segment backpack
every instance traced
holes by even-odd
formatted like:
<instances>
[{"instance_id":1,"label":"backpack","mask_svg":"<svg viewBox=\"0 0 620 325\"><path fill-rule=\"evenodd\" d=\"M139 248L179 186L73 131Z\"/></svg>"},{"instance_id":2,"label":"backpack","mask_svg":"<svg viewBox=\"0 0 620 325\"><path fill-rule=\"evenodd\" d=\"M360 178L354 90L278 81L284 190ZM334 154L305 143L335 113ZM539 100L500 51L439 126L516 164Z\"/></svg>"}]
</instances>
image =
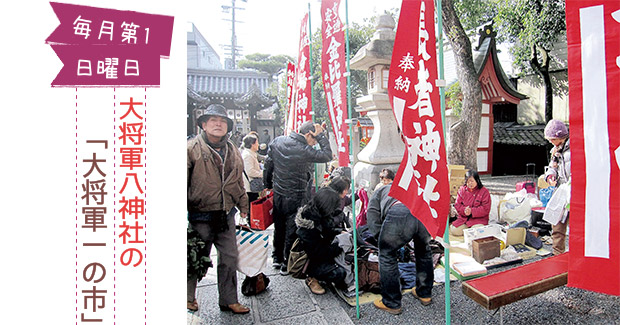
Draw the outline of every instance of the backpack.
<instances>
[{"instance_id":1,"label":"backpack","mask_svg":"<svg viewBox=\"0 0 620 325\"><path fill-rule=\"evenodd\" d=\"M268 286L271 280L267 276L262 273L260 273L254 277L246 276L242 283L241 290L242 294L246 296L250 296L258 294L264 291Z\"/></svg>"},{"instance_id":2,"label":"backpack","mask_svg":"<svg viewBox=\"0 0 620 325\"><path fill-rule=\"evenodd\" d=\"M359 289L363 291L371 292L379 294L381 290L379 267L377 262L370 262L366 260L359 260L358 271L358 275Z\"/></svg>"},{"instance_id":3,"label":"backpack","mask_svg":"<svg viewBox=\"0 0 620 325\"><path fill-rule=\"evenodd\" d=\"M308 256L301 246L301 242L298 237L293 244L290 251L288 260L287 265L287 269L291 276L295 278L302 279L306 279L306 272L308 265L309 261Z\"/></svg>"}]
</instances>

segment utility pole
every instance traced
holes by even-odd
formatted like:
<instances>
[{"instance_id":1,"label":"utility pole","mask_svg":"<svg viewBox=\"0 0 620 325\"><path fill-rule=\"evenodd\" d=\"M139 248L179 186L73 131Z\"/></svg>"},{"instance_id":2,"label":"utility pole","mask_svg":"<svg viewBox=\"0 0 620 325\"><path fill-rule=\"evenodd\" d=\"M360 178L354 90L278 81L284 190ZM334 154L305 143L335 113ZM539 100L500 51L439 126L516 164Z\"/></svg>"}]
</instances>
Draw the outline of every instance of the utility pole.
<instances>
[{"instance_id":1,"label":"utility pole","mask_svg":"<svg viewBox=\"0 0 620 325\"><path fill-rule=\"evenodd\" d=\"M231 19L223 19L227 21L231 21L232 25L231 45L223 45L224 50L230 50L232 64L231 68L234 70L236 67L237 54L241 53L241 47L237 45L236 28L236 24L237 22L241 23L241 21L236 20L236 9L243 10L245 8L237 7L235 5L236 0L231 0L231 6L222 5L222 8L225 13L228 13L228 10L231 10ZM246 2L248 0L240 0Z\"/></svg>"}]
</instances>

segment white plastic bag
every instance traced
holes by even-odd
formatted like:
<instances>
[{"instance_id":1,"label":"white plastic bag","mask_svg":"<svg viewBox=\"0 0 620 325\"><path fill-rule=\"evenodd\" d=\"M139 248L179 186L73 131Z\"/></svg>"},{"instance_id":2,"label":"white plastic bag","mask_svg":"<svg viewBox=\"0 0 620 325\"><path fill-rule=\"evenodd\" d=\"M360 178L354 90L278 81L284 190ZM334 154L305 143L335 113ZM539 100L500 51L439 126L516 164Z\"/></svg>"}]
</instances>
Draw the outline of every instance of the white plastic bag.
<instances>
[{"instance_id":1,"label":"white plastic bag","mask_svg":"<svg viewBox=\"0 0 620 325\"><path fill-rule=\"evenodd\" d=\"M531 208L528 196L520 197L514 196L506 201L501 202L500 207L500 220L508 223L509 224L513 224L526 219L529 223Z\"/></svg>"},{"instance_id":2,"label":"white plastic bag","mask_svg":"<svg viewBox=\"0 0 620 325\"><path fill-rule=\"evenodd\" d=\"M498 195L490 195L491 197L491 208L489 214L489 223L497 223L499 220L499 205L500 199Z\"/></svg>"},{"instance_id":3,"label":"white plastic bag","mask_svg":"<svg viewBox=\"0 0 620 325\"><path fill-rule=\"evenodd\" d=\"M543 217L543 221L544 220L554 225L558 224L560 221L564 222L568 212L566 208L567 204L570 203L570 199L571 191L570 183L564 183L558 187L547 204Z\"/></svg>"},{"instance_id":4,"label":"white plastic bag","mask_svg":"<svg viewBox=\"0 0 620 325\"><path fill-rule=\"evenodd\" d=\"M267 261L267 257L269 237L266 232L250 231L243 229L237 229L236 233L238 253L238 259L237 270L246 275L247 276L256 276L265 268Z\"/></svg>"}]
</instances>

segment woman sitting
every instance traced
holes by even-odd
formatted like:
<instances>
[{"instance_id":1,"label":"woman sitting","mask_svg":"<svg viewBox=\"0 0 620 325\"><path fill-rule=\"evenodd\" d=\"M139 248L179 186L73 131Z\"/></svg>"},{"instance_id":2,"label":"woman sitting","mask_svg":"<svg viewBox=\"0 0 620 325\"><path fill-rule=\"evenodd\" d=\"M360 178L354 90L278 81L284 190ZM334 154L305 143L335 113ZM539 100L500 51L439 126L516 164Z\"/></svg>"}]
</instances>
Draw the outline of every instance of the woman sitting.
<instances>
[{"instance_id":1,"label":"woman sitting","mask_svg":"<svg viewBox=\"0 0 620 325\"><path fill-rule=\"evenodd\" d=\"M341 247L336 243L332 243L334 232L329 226L333 213L339 208L341 199L338 193L329 187L325 187L318 190L316 194L308 204L299 209L295 221L297 228L297 234L303 249L307 253L309 260L307 271L308 277L305 282L314 294L322 294L326 292L318 282L318 280L335 283L337 287L343 287L346 274L346 270L334 262L334 258L339 255L342 251Z\"/></svg>"},{"instance_id":2,"label":"woman sitting","mask_svg":"<svg viewBox=\"0 0 620 325\"><path fill-rule=\"evenodd\" d=\"M463 230L469 228L476 227L488 224L491 205L491 200L489 192L482 184L478 172L471 170L466 173L466 183L458 190L455 208L458 213L458 218L450 225L450 234L457 236L463 236Z\"/></svg>"}]
</instances>

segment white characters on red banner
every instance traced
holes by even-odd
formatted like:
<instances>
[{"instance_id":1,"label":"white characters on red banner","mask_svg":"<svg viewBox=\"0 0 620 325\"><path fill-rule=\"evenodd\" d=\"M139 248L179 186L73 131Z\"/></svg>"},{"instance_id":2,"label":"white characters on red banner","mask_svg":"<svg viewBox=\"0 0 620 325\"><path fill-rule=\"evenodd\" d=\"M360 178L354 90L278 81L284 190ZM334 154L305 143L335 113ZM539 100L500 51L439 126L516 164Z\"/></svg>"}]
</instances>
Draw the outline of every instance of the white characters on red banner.
<instances>
[{"instance_id":1,"label":"white characters on red banner","mask_svg":"<svg viewBox=\"0 0 620 325\"><path fill-rule=\"evenodd\" d=\"M419 57L417 74L418 80L414 87L416 94L416 102L407 108L418 111L419 122L413 122L412 126L416 137L403 135L408 149L408 166L397 185L404 189L408 189L414 177L418 188L418 192L429 205L433 218L437 218L437 211L430 205L431 201L437 201L441 195L433 190L438 182L432 175L437 167L437 162L440 158L439 151L441 140L439 133L435 128L435 123L426 117L434 117L433 107L430 98L434 86L428 80L430 75L424 63L430 59L426 46L429 36L426 30L424 17L425 7L423 1L420 10L418 45L418 53ZM420 183L421 173L416 168L419 156L432 163L430 174ZM415 70L414 63L414 57L408 52L400 61L399 67L404 74L409 70ZM400 75L396 79L396 89L408 92L410 83L408 78Z\"/></svg>"},{"instance_id":2,"label":"white characters on red banner","mask_svg":"<svg viewBox=\"0 0 620 325\"><path fill-rule=\"evenodd\" d=\"M293 93L293 101L289 115L289 125L291 129L290 131L295 131L306 121L311 120L311 115L310 113L312 108L311 97L311 92L310 65L309 61L310 53L310 43L308 31L308 14L306 14L302 20L300 33L299 52L298 60L295 72L295 79ZM287 132L289 131L287 127Z\"/></svg>"},{"instance_id":3,"label":"white characters on red banner","mask_svg":"<svg viewBox=\"0 0 620 325\"><path fill-rule=\"evenodd\" d=\"M388 92L396 120L406 147L406 153L394 181L395 185L390 189L390 195L404 203L417 218L424 223L431 234L438 235L443 232L449 210L449 193L447 165L443 140L443 133L440 115L433 110L439 107L439 95L435 88L434 83L437 78L432 2L410 0L403 2L389 74ZM427 13L426 6L430 8Z\"/></svg>"},{"instance_id":4,"label":"white characters on red banner","mask_svg":"<svg viewBox=\"0 0 620 325\"><path fill-rule=\"evenodd\" d=\"M335 139L337 146L339 164L346 167L349 163L348 145L346 136L347 128L345 121L347 118L346 77L342 70L345 68L345 51L344 30L338 13L340 2L339 0L323 0L321 9L322 19L322 30L323 34L322 65L324 90L330 118L334 131Z\"/></svg>"}]
</instances>

